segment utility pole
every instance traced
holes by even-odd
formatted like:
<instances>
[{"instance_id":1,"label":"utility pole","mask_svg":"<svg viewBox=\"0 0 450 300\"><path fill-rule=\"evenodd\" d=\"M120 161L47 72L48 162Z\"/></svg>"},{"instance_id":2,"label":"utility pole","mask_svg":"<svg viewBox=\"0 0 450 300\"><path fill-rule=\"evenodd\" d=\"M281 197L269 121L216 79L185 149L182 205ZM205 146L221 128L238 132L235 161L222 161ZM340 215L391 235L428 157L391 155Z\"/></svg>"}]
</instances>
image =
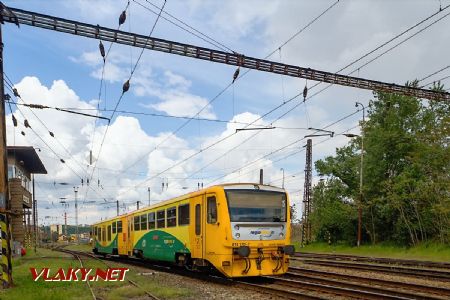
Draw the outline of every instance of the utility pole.
<instances>
[{"instance_id":1,"label":"utility pole","mask_svg":"<svg viewBox=\"0 0 450 300\"><path fill-rule=\"evenodd\" d=\"M151 203L151 190L149 186L148 188L148 204L150 207Z\"/></svg>"},{"instance_id":2,"label":"utility pole","mask_svg":"<svg viewBox=\"0 0 450 300\"><path fill-rule=\"evenodd\" d=\"M138 199L137 204L137 210L139 210L139 206L140 202Z\"/></svg>"},{"instance_id":3,"label":"utility pole","mask_svg":"<svg viewBox=\"0 0 450 300\"><path fill-rule=\"evenodd\" d=\"M279 169L282 171L282 188L284 189L285 174L284 168Z\"/></svg>"},{"instance_id":4,"label":"utility pole","mask_svg":"<svg viewBox=\"0 0 450 300\"><path fill-rule=\"evenodd\" d=\"M0 161L0 207L1 247L4 251L2 256L1 263L2 275L1 279L3 288L8 288L12 286L13 282L12 275L11 252L11 241L10 218L9 214L10 210L8 178L7 146L6 137L5 101L3 66L3 50L2 29L0 24L0 95L1 99L0 108L0 152L3 157ZM17 20L15 15L0 2L0 13L9 15ZM3 16L0 17L0 22L3 23Z\"/></svg>"},{"instance_id":5,"label":"utility pole","mask_svg":"<svg viewBox=\"0 0 450 300\"><path fill-rule=\"evenodd\" d=\"M360 166L360 179L359 190L358 211L358 222L357 243L357 247L359 247L361 243L362 231L362 211L363 189L363 166L364 144L364 133L365 111L365 107L362 103L358 102L356 102L355 107L361 106L362 107L363 117L361 128L361 145Z\"/></svg>"},{"instance_id":6,"label":"utility pole","mask_svg":"<svg viewBox=\"0 0 450 300\"><path fill-rule=\"evenodd\" d=\"M78 187L73 187L75 196L75 214L76 232L76 240L77 244L79 243L79 239L78 224L78 198L77 200Z\"/></svg>"},{"instance_id":7,"label":"utility pole","mask_svg":"<svg viewBox=\"0 0 450 300\"><path fill-rule=\"evenodd\" d=\"M119 200L116 200L116 204L117 216L119 216Z\"/></svg>"},{"instance_id":8,"label":"utility pole","mask_svg":"<svg viewBox=\"0 0 450 300\"><path fill-rule=\"evenodd\" d=\"M263 182L263 169L260 169L260 173L259 184L261 184L262 186Z\"/></svg>"},{"instance_id":9,"label":"utility pole","mask_svg":"<svg viewBox=\"0 0 450 300\"><path fill-rule=\"evenodd\" d=\"M64 234L66 237L67 240L67 213L65 210L64 215L65 225L64 230Z\"/></svg>"},{"instance_id":10,"label":"utility pole","mask_svg":"<svg viewBox=\"0 0 450 300\"><path fill-rule=\"evenodd\" d=\"M34 242L34 251L36 254L37 248L38 239L37 236L37 211L35 195L35 177L33 173L32 176L32 194L33 192L32 199L33 197L32 204L33 223Z\"/></svg>"},{"instance_id":11,"label":"utility pole","mask_svg":"<svg viewBox=\"0 0 450 300\"><path fill-rule=\"evenodd\" d=\"M312 169L312 139L308 139L306 146L306 158L305 171L304 192L303 199L302 234L302 246L309 243L311 240L311 224L309 218L311 211L311 203Z\"/></svg>"}]
</instances>

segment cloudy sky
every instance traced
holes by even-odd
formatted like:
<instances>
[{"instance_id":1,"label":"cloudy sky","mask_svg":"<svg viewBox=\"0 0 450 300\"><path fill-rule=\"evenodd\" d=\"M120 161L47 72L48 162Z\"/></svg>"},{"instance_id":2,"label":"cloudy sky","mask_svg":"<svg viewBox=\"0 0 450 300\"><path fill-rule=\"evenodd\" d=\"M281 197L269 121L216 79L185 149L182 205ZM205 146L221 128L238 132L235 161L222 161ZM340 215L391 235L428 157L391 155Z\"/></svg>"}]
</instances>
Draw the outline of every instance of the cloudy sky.
<instances>
[{"instance_id":1,"label":"cloudy sky","mask_svg":"<svg viewBox=\"0 0 450 300\"><path fill-rule=\"evenodd\" d=\"M312 88L315 83L268 73L251 71L217 97L232 80L234 67L173 55L145 50L132 77L130 90L124 94L110 124L105 121L50 109L31 111L28 107L11 105L12 111L20 124L16 128L12 126L11 111L7 109L8 145L29 145L42 149L38 153L49 174L35 176L40 223L62 222L64 209L60 198L67 198L69 223L74 223L74 187L78 187L80 203L80 223L89 223L116 214L115 201L120 200L121 212L134 209L138 200L147 206L149 187L152 203L195 190L200 183L206 186L227 182L256 182L259 178L259 169L263 167L266 183L281 186L284 169L286 186L294 203L300 203L303 191L305 135L313 133L306 128L325 128L336 133L334 138L314 138L313 161L333 154L336 147L344 146L348 139L338 134L345 132L359 133L358 122L363 116L355 107L355 100L367 105L372 96L371 92L352 88L332 86L303 102L303 97L288 101L308 86L310 96L328 86L324 83ZM220 47L250 56L263 58L272 53L269 59L295 65L336 72L410 27L435 13L435 16L341 72L371 79L402 84L409 80L420 79L448 65L448 50L450 46L449 0L403 0L393 1L331 0L309 1L305 0L235 1L167 0L161 19L157 23L152 36L216 49ZM2 26L3 33L5 73L23 98L16 101L70 109L110 118L120 98L123 85L136 63L142 49L112 44L104 67L98 48L99 41L35 28L8 24ZM117 29L119 15L127 5L127 1L46 1L3 1L8 6ZM131 0L127 9L127 19L121 30L148 35L155 22L158 10L164 2L160 0ZM213 45L186 31L187 25L214 40ZM449 75L448 69L420 82L425 84ZM253 127L269 126L275 129L235 132L249 124ZM293 38L304 27L329 8L327 12ZM23 118L28 120L33 130L23 127ZM90 166L89 157L91 149L94 160ZM111 44L104 42L107 51ZM314 182L319 179L314 171Z\"/></svg>"}]
</instances>

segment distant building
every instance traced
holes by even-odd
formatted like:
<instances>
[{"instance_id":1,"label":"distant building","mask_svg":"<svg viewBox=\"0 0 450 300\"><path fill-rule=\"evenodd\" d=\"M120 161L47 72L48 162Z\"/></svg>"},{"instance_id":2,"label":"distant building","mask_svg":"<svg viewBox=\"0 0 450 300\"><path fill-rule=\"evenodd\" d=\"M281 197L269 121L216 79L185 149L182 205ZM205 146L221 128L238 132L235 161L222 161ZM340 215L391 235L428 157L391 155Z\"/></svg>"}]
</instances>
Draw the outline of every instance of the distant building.
<instances>
[{"instance_id":1,"label":"distant building","mask_svg":"<svg viewBox=\"0 0 450 300\"><path fill-rule=\"evenodd\" d=\"M8 174L11 210L11 222L12 240L19 243L24 244L26 238L30 238L32 231L32 209L33 205L32 188L32 174L47 174L47 171L33 147L27 146L7 146L8 160Z\"/></svg>"},{"instance_id":2,"label":"distant building","mask_svg":"<svg viewBox=\"0 0 450 300\"><path fill-rule=\"evenodd\" d=\"M55 232L59 235L58 236L63 234L63 226L65 225L54 224L56 225L50 225L50 231L51 233Z\"/></svg>"}]
</instances>

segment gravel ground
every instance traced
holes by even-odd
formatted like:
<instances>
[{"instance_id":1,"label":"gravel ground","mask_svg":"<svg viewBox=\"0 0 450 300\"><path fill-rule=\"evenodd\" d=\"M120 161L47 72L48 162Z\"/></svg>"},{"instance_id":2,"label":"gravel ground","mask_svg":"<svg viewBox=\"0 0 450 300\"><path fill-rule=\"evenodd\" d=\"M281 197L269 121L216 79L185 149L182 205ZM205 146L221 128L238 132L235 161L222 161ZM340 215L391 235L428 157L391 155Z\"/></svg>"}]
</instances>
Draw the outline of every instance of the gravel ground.
<instances>
[{"instance_id":1,"label":"gravel ground","mask_svg":"<svg viewBox=\"0 0 450 300\"><path fill-rule=\"evenodd\" d=\"M143 273L154 273L151 275L141 275L146 276L149 280L153 280L164 286L169 287L184 288L190 290L191 294L189 297L184 296L181 298L170 298L173 299L185 299L189 300L212 299L225 299L229 300L246 299L260 299L264 300L269 299L275 299L273 296L237 287L223 285L218 283L206 282L198 279L162 272L157 272L142 268L132 267Z\"/></svg>"}]
</instances>

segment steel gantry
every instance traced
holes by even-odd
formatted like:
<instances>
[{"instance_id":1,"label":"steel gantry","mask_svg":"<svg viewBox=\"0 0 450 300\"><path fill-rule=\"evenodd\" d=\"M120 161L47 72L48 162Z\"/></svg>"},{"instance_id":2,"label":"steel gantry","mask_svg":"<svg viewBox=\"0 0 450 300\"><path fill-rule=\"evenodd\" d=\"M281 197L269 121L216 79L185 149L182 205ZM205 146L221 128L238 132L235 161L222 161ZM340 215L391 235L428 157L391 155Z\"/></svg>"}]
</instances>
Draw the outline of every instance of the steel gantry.
<instances>
[{"instance_id":1,"label":"steel gantry","mask_svg":"<svg viewBox=\"0 0 450 300\"><path fill-rule=\"evenodd\" d=\"M328 72L256 58L237 53L226 52L147 36L126 32L104 27L24 10L10 7L2 8L1 17L4 22L27 25L70 34L142 48L225 64L261 71L279 74L333 84L370 90L394 93L433 100L450 101L450 93L430 90L390 83L339 74Z\"/></svg>"}]
</instances>

